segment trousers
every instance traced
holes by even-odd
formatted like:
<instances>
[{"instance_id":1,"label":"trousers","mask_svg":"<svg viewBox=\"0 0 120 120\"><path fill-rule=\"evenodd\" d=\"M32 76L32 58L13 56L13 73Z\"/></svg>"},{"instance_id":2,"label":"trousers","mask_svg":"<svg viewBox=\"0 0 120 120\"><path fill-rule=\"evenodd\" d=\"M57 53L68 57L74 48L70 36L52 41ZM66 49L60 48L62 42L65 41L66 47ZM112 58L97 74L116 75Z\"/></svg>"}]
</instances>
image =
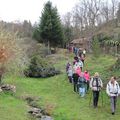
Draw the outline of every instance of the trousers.
<instances>
[{"instance_id":1,"label":"trousers","mask_svg":"<svg viewBox=\"0 0 120 120\"><path fill-rule=\"evenodd\" d=\"M96 107L97 107L98 103L99 95L99 91L93 91L93 106Z\"/></svg>"},{"instance_id":2,"label":"trousers","mask_svg":"<svg viewBox=\"0 0 120 120\"><path fill-rule=\"evenodd\" d=\"M111 109L113 113L115 112L116 108L117 96L112 96L110 97L111 105Z\"/></svg>"}]
</instances>

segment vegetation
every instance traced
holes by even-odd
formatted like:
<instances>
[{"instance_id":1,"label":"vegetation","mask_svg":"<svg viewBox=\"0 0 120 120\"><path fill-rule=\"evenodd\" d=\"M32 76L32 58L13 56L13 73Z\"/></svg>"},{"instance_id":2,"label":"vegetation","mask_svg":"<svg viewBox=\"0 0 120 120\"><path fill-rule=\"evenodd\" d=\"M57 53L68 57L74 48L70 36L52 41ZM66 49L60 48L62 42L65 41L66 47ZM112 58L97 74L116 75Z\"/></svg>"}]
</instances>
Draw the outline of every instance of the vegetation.
<instances>
[{"instance_id":1,"label":"vegetation","mask_svg":"<svg viewBox=\"0 0 120 120\"><path fill-rule=\"evenodd\" d=\"M45 4L41 16L39 23L32 26L31 22L26 20L22 23L7 23L0 20L0 80L3 79L4 83L13 84L15 85L17 89L16 93L2 92L0 94L0 120L25 120L32 119L27 113L29 106L25 100L26 96L29 98L40 98L31 104L37 105L39 107L45 108L49 114L56 120L112 120L110 119L118 120L120 117L120 101L118 101L116 115L112 116L111 117L111 113L109 99L105 92L106 84L112 75L116 76L119 81L120 79L120 59L119 55L120 47L120 4L117 3L118 0L113 0L109 3L107 3L107 0L83 0L78 3L74 8L72 12L67 13L63 18L63 22L61 20L56 7L53 7L51 2L49 1ZM47 54L49 53L51 48L62 47L73 39L82 37L85 38L90 38L88 42L92 43L88 51L92 48L93 54L89 55L87 53L84 70L88 70L92 77L95 72L99 72L102 79L104 83L104 87L100 95L99 105L97 109L93 109L91 100L92 94L90 90L84 99L77 94L73 92L73 85L69 84L67 76L65 72L65 66L68 61L73 62L73 54L68 53L62 49L58 48L57 54L49 55ZM113 53L112 56L109 54L101 54L101 50L103 47L103 53ZM32 32L34 40L35 38L39 42L32 40ZM104 104L102 107L102 98ZM58 74L61 70L62 74ZM27 77L23 76L23 72ZM46 46L48 46L48 53ZM45 43L43 45L39 43Z\"/></svg>"},{"instance_id":2,"label":"vegetation","mask_svg":"<svg viewBox=\"0 0 120 120\"><path fill-rule=\"evenodd\" d=\"M93 37L95 38L92 40L92 49L94 57L96 57L100 56L101 51L100 50L100 45L99 41L97 37Z\"/></svg>"},{"instance_id":3,"label":"vegetation","mask_svg":"<svg viewBox=\"0 0 120 120\"><path fill-rule=\"evenodd\" d=\"M61 46L62 44L64 39L63 35L63 31L59 15L58 16L57 8L52 6L52 4L49 0L45 5L42 13L42 17L41 15L39 26L36 29L38 30L35 30L34 35L35 33L34 37L37 38L39 38L38 41L41 40L42 40L43 44L44 43L49 45L47 46L51 48L52 45L52 47Z\"/></svg>"},{"instance_id":4,"label":"vegetation","mask_svg":"<svg viewBox=\"0 0 120 120\"><path fill-rule=\"evenodd\" d=\"M53 64L51 64L44 59L39 56L40 55L36 55L32 57L31 60L30 64L27 70L25 70L25 75L29 77L44 77L42 78L53 76L61 73L60 72L60 71L55 69L52 65Z\"/></svg>"},{"instance_id":5,"label":"vegetation","mask_svg":"<svg viewBox=\"0 0 120 120\"><path fill-rule=\"evenodd\" d=\"M24 61L26 57L27 56L23 53L25 52L20 46L20 38L15 34L17 33L9 32L6 30L2 28L0 30L0 74L1 74L5 73L6 75L10 74L14 74L18 75L22 73L22 69L23 70L25 66Z\"/></svg>"},{"instance_id":6,"label":"vegetation","mask_svg":"<svg viewBox=\"0 0 120 120\"><path fill-rule=\"evenodd\" d=\"M109 119L113 119L113 117L110 112L111 112L110 107L109 100L103 89L103 93L102 91L103 96L104 106L102 107L101 99L101 95L100 98L99 105L98 109L91 108L93 107L88 105L90 104L89 103L91 95L91 91L86 95L85 99L80 97L79 95L73 92L73 87L70 83L69 85L68 79L65 73L65 66L68 58L69 58L71 62L73 60L73 56L65 54L64 53L64 58L57 60L57 61L54 66L63 71L63 73L59 75L53 77L47 78L36 78L25 78L13 77L5 78L5 83L15 84L17 88L17 92L16 95L12 96L10 94L6 93L1 93L1 104L3 104L4 111L4 114L1 115L1 119L5 118L5 120L13 120L17 118L17 120L24 120L29 119L25 116L27 116L27 106L25 102L17 98L22 98L26 96L30 96L39 97L40 99L37 104L42 107L46 108L48 113L53 116L55 120L80 120L78 119L87 120L85 119L93 120L100 119L98 120ZM112 56L104 55L97 58L93 61L92 56L87 56L87 59L85 63L85 68L83 69L87 69L91 72L91 76L97 71L99 72L105 84L111 76L111 75L115 75L119 78L119 71L115 71L113 72L109 71L109 67L115 63L115 59ZM119 114L120 110L120 102L118 101L117 111L115 116L114 117L115 120L117 120L120 116ZM11 116L6 116L6 119L5 116L5 112L7 114L9 110L14 111L16 110L18 112L11 112ZM0 109L0 113L3 113L2 110L3 112L2 106ZM62 54L57 55L59 56L63 56L63 51ZM21 107L17 106L21 103ZM92 101L91 100L91 105L92 105Z\"/></svg>"}]
</instances>

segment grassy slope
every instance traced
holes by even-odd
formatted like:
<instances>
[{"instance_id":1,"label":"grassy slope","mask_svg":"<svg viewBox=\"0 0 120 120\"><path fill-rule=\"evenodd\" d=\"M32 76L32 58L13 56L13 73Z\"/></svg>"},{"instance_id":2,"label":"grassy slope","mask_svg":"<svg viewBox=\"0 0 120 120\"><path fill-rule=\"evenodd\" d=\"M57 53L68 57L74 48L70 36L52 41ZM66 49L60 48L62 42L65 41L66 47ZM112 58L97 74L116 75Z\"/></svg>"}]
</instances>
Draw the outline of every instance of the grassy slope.
<instances>
[{"instance_id":1,"label":"grassy slope","mask_svg":"<svg viewBox=\"0 0 120 120\"><path fill-rule=\"evenodd\" d=\"M101 107L101 95L100 97L99 108L97 109L93 109L93 108L89 106L89 104L91 93L87 94L85 98L79 98L81 97L77 94L73 92L73 87L70 83L69 85L66 74L63 72L64 73L63 74L53 77L45 79L24 78L6 78L5 82L10 83L14 83L17 87L17 91L16 96L20 97L21 96L27 95L34 96L38 96L41 98L39 102L39 104L45 106L49 112L50 113L54 116L55 120L106 120L112 120L114 117L114 120L118 120L120 117L119 112L120 114L120 102L118 102L118 108L115 116L110 115L111 110L110 112L109 100L105 93L103 92L104 107ZM1 94L0 99L0 119L3 120L27 120L27 115L25 111L27 111L27 106L25 102L18 99L8 94ZM91 57L88 57L86 61L85 68L90 69L92 76L95 71L101 72L100 73L105 79L110 73L106 73L106 72L110 65L114 64L115 60L113 60L113 58L109 56L103 56L99 58L92 61ZM55 66L63 71L66 63L66 59L63 58L62 60L58 61L57 62ZM119 71L114 73L115 74L119 74ZM7 115L9 111L11 115ZM71 58L71 57L72 56L68 57Z\"/></svg>"}]
</instances>

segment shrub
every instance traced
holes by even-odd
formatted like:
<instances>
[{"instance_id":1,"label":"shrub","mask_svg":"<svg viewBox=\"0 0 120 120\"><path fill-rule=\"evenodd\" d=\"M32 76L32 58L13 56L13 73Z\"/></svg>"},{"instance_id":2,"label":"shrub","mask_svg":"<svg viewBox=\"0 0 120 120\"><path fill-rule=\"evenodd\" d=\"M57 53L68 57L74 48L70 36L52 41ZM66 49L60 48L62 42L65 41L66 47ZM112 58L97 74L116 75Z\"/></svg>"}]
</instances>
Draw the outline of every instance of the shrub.
<instances>
[{"instance_id":1,"label":"shrub","mask_svg":"<svg viewBox=\"0 0 120 120\"><path fill-rule=\"evenodd\" d=\"M34 55L31 59L30 64L27 70L25 70L25 75L28 77L43 77L43 78L52 76L56 75L60 73L61 72L57 70L44 59L37 55L35 57Z\"/></svg>"},{"instance_id":2,"label":"shrub","mask_svg":"<svg viewBox=\"0 0 120 120\"><path fill-rule=\"evenodd\" d=\"M26 58L27 58L25 54L23 53L25 53L24 49L20 46L20 43L21 39L17 36L17 31L16 33L10 32L9 32L1 27L0 30L0 75L4 76L3 75L4 72L4 75L9 75L11 74L17 76L15 75L19 75L23 72L25 65L26 67L25 62Z\"/></svg>"},{"instance_id":3,"label":"shrub","mask_svg":"<svg viewBox=\"0 0 120 120\"><path fill-rule=\"evenodd\" d=\"M115 64L110 67L111 72L112 71L116 70L120 70L120 58L118 56L118 59L117 59Z\"/></svg>"}]
</instances>

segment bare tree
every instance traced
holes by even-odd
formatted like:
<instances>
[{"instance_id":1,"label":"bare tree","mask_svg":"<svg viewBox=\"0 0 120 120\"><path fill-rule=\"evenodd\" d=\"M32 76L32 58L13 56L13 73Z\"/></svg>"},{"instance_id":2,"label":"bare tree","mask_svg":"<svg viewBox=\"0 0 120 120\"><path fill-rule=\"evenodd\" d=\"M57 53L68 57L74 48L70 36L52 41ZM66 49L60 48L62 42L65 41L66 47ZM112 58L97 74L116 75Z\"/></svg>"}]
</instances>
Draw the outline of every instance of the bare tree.
<instances>
[{"instance_id":1,"label":"bare tree","mask_svg":"<svg viewBox=\"0 0 120 120\"><path fill-rule=\"evenodd\" d=\"M120 1L118 5L117 18L118 24L120 24Z\"/></svg>"},{"instance_id":2,"label":"bare tree","mask_svg":"<svg viewBox=\"0 0 120 120\"><path fill-rule=\"evenodd\" d=\"M110 12L109 7L108 0L102 3L101 4L101 8L100 13L103 19L102 21L104 22L108 22L109 20L110 13L109 10Z\"/></svg>"},{"instance_id":3,"label":"bare tree","mask_svg":"<svg viewBox=\"0 0 120 120\"><path fill-rule=\"evenodd\" d=\"M114 19L115 19L116 15L117 9L118 0L111 0L111 6L112 4L111 11L111 18Z\"/></svg>"}]
</instances>

